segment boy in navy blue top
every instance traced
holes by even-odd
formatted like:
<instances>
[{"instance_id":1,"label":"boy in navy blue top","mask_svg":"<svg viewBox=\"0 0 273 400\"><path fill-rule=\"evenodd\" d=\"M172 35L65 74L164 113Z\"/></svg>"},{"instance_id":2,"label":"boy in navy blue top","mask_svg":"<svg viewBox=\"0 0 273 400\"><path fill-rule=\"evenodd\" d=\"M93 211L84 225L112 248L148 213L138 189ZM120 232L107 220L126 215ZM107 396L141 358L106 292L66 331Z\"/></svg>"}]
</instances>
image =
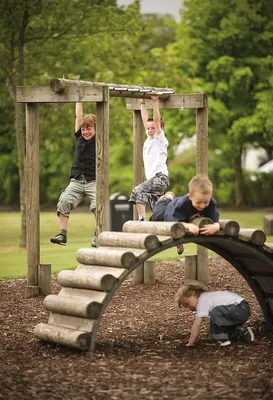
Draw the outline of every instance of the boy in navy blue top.
<instances>
[{"instance_id":1,"label":"boy in navy blue top","mask_svg":"<svg viewBox=\"0 0 273 400\"><path fill-rule=\"evenodd\" d=\"M207 235L211 235L217 232L220 228L218 211L216 207L216 200L212 197L213 187L211 182L208 177L196 176L189 181L189 193L181 197L177 197L173 199L168 196L163 196L156 202L150 221L181 221L187 230L187 231L195 235L202 234ZM213 224L209 224L199 229L199 227L191 223L192 220L198 217L205 217L210 218L213 222ZM183 244L178 247L178 253L182 255L183 249Z\"/></svg>"}]
</instances>

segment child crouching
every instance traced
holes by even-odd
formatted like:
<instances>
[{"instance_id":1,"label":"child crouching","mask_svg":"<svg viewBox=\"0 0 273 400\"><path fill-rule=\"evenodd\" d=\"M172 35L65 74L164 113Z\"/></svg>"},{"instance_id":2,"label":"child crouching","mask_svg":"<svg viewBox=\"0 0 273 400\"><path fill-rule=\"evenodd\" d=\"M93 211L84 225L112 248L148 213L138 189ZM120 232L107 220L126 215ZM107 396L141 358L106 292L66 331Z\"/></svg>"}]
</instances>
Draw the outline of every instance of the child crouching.
<instances>
[{"instance_id":1,"label":"child crouching","mask_svg":"<svg viewBox=\"0 0 273 400\"><path fill-rule=\"evenodd\" d=\"M222 346L226 346L231 344L231 342L243 341L249 343L254 341L254 334L251 328L247 328L243 325L248 319L250 315L250 311L249 304L240 296L230 291L209 291L205 285L195 280L188 280L186 284L181 287L176 294L175 298L179 307L183 306L193 311L196 311L196 317L191 329L190 338L186 346L193 346L198 336L203 318L210 318L210 333L213 341Z\"/></svg>"}]
</instances>

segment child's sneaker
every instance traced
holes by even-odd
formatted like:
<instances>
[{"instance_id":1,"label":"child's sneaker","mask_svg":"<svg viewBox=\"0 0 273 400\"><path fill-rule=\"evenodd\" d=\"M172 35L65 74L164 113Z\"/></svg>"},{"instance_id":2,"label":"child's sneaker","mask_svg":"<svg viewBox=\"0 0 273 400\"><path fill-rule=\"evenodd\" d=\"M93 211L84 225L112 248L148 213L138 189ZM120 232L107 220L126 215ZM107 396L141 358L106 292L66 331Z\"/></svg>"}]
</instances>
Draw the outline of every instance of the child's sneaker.
<instances>
[{"instance_id":1,"label":"child's sneaker","mask_svg":"<svg viewBox=\"0 0 273 400\"><path fill-rule=\"evenodd\" d=\"M57 234L55 237L50 238L50 242L52 243L61 245L66 246L67 242L67 236L62 233Z\"/></svg>"},{"instance_id":2,"label":"child's sneaker","mask_svg":"<svg viewBox=\"0 0 273 400\"><path fill-rule=\"evenodd\" d=\"M177 244L177 251L178 255L182 255L184 251L184 245L183 244L179 244L178 246Z\"/></svg>"},{"instance_id":3,"label":"child's sneaker","mask_svg":"<svg viewBox=\"0 0 273 400\"><path fill-rule=\"evenodd\" d=\"M247 327L241 326L237 328L239 332L238 336L238 340L248 343L250 343L254 341L255 339L254 333L251 327Z\"/></svg>"},{"instance_id":4,"label":"child's sneaker","mask_svg":"<svg viewBox=\"0 0 273 400\"><path fill-rule=\"evenodd\" d=\"M231 344L232 343L228 340L223 340L225 339L216 341L216 344L220 346L227 346Z\"/></svg>"}]
</instances>

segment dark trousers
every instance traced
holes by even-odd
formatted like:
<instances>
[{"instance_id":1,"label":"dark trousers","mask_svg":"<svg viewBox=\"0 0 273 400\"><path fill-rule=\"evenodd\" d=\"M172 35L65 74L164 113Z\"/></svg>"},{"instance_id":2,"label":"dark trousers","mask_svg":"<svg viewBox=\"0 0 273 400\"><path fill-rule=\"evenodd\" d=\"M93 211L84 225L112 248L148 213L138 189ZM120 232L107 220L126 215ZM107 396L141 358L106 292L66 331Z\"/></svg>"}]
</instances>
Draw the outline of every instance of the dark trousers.
<instances>
[{"instance_id":1,"label":"dark trousers","mask_svg":"<svg viewBox=\"0 0 273 400\"><path fill-rule=\"evenodd\" d=\"M248 319L250 315L250 310L249 305L244 299L239 305L218 306L212 309L210 313L210 333L213 340L235 340L238 336L238 327L243 325Z\"/></svg>"},{"instance_id":2,"label":"dark trousers","mask_svg":"<svg viewBox=\"0 0 273 400\"><path fill-rule=\"evenodd\" d=\"M150 221L164 221L164 218L165 210L171 199L160 199L162 200L158 200L155 205L154 208L153 212L150 218Z\"/></svg>"}]
</instances>

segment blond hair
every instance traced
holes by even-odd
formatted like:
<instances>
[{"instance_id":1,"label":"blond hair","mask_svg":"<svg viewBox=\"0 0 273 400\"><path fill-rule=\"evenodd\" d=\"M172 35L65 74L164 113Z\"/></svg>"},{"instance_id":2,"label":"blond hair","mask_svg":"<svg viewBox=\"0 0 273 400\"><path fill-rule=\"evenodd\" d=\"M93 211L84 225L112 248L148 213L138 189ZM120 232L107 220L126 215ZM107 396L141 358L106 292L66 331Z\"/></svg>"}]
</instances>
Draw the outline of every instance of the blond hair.
<instances>
[{"instance_id":1,"label":"blond hair","mask_svg":"<svg viewBox=\"0 0 273 400\"><path fill-rule=\"evenodd\" d=\"M96 115L92 114L88 114L83 117L83 118L80 125L80 128L85 128L94 126L95 130L96 128Z\"/></svg>"},{"instance_id":2,"label":"blond hair","mask_svg":"<svg viewBox=\"0 0 273 400\"><path fill-rule=\"evenodd\" d=\"M212 194L213 190L213 186L212 183L208 177L202 176L196 176L192 178L188 185L189 193L192 194L195 192L198 192L204 195Z\"/></svg>"},{"instance_id":3,"label":"blond hair","mask_svg":"<svg viewBox=\"0 0 273 400\"><path fill-rule=\"evenodd\" d=\"M175 296L175 303L176 301L179 307L187 305L186 304L187 298L194 296L198 298L201 294L208 291L208 288L202 283L195 280L187 280L187 283L183 285L183 286L179 288Z\"/></svg>"}]
</instances>

